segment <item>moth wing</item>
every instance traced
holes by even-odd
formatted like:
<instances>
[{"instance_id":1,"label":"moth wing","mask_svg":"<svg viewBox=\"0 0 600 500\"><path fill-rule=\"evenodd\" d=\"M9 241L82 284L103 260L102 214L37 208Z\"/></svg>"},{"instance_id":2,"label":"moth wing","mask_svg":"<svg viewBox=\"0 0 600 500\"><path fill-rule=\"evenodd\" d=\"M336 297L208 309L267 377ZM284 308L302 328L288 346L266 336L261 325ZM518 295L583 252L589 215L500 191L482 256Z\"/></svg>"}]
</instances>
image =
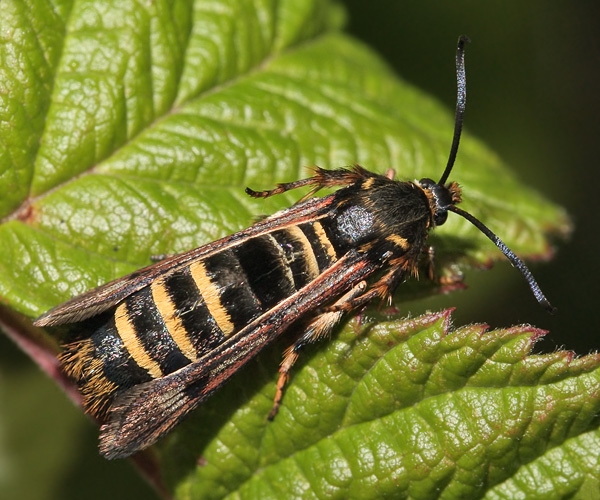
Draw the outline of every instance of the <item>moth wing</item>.
<instances>
[{"instance_id":1,"label":"moth wing","mask_svg":"<svg viewBox=\"0 0 600 500\"><path fill-rule=\"evenodd\" d=\"M43 314L34 321L34 325L39 327L54 326L79 322L100 314L115 306L130 295L150 284L157 279L196 260L204 258L228 248L242 243L249 238L292 224L297 224L310 217L314 218L315 214L328 206L331 197L312 199L268 217L247 229L216 241L181 254L175 255L84 293L61 304Z\"/></svg>"},{"instance_id":2,"label":"moth wing","mask_svg":"<svg viewBox=\"0 0 600 500\"><path fill-rule=\"evenodd\" d=\"M100 453L107 458L124 458L152 444L178 424L190 411L194 409L267 345L287 329L292 323L321 306L331 302L376 270L376 264L368 261L362 255L354 254L340 259L337 263L318 277L315 281L284 300L275 307L263 314L201 359L167 376L131 388L116 397L111 406L107 423L102 426L100 438Z\"/></svg>"},{"instance_id":3,"label":"moth wing","mask_svg":"<svg viewBox=\"0 0 600 500\"><path fill-rule=\"evenodd\" d=\"M193 260L200 258L211 253L210 244L195 249L188 252L170 257L162 261L133 272L127 275L84 293L61 304L43 314L34 321L34 325L39 327L60 325L79 322L97 315L115 306L128 296L146 286L162 275L181 267Z\"/></svg>"},{"instance_id":4,"label":"moth wing","mask_svg":"<svg viewBox=\"0 0 600 500\"><path fill-rule=\"evenodd\" d=\"M112 407L109 421L101 427L99 448L101 455L108 459L125 458L150 445L173 428L192 410L199 405L203 398L194 395L179 385L175 373L167 377L142 384L127 391L117 398Z\"/></svg>"}]
</instances>

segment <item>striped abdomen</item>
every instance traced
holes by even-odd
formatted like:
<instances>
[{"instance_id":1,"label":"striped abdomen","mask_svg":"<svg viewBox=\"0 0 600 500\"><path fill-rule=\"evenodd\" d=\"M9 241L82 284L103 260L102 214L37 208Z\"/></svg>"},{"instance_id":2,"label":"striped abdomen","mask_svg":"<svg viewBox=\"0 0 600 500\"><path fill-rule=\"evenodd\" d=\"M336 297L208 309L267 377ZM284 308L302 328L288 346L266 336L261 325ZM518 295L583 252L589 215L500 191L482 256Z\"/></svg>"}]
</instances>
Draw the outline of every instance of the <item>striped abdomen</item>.
<instances>
[{"instance_id":1,"label":"striped abdomen","mask_svg":"<svg viewBox=\"0 0 600 500\"><path fill-rule=\"evenodd\" d=\"M115 391L164 376L204 356L230 336L298 290L308 284L346 251L327 218L278 230L248 239L237 245L169 273L128 297L115 308L99 317L88 320L82 327L94 330L90 337L67 345L62 360L64 371L77 380L82 392L86 409L97 416L104 413Z\"/></svg>"}]
</instances>

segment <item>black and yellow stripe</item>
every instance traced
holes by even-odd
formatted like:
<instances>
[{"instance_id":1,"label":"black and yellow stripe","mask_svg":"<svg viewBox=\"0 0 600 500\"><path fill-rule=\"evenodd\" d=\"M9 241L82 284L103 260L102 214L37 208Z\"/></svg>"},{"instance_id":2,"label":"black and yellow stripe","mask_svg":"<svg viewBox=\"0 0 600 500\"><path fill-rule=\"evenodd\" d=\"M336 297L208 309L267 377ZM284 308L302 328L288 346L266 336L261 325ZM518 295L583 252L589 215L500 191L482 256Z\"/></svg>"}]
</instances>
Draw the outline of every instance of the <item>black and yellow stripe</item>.
<instances>
[{"instance_id":1,"label":"black and yellow stripe","mask_svg":"<svg viewBox=\"0 0 600 500\"><path fill-rule=\"evenodd\" d=\"M137 364L148 372L151 377L157 378L174 371L190 363L181 351L169 333L166 323L171 321L171 317L163 318L160 313L159 309L153 299L151 287L146 287L131 296L116 309L115 316L116 329L127 350Z\"/></svg>"},{"instance_id":2,"label":"black and yellow stripe","mask_svg":"<svg viewBox=\"0 0 600 500\"><path fill-rule=\"evenodd\" d=\"M197 360L197 352L183 323L182 318L179 313L180 304L173 298L170 292L171 288L167 286L167 280L163 279L159 279L151 284L152 299L160 315L164 322L169 334L179 350L187 360L192 361Z\"/></svg>"},{"instance_id":3,"label":"black and yellow stripe","mask_svg":"<svg viewBox=\"0 0 600 500\"><path fill-rule=\"evenodd\" d=\"M270 233L272 237L276 240L283 252L285 261L291 272L295 289L299 290L319 275L319 266L314 253L311 243L303 231L297 226L290 226L290 227Z\"/></svg>"},{"instance_id":4,"label":"black and yellow stripe","mask_svg":"<svg viewBox=\"0 0 600 500\"><path fill-rule=\"evenodd\" d=\"M193 262L160 278L126 298L95 331L91 338L95 359L100 360L103 373L101 383L107 388L125 388L167 375L207 354L230 336L295 292L308 285L343 254L346 249L332 235L332 225L326 218L279 229L247 239L241 243ZM79 367L70 371L85 385L90 376L75 353L64 363ZM98 385L98 373L94 377Z\"/></svg>"},{"instance_id":5,"label":"black and yellow stripe","mask_svg":"<svg viewBox=\"0 0 600 500\"><path fill-rule=\"evenodd\" d=\"M222 342L225 337L222 330L217 324L198 288L191 271L192 267L188 266L168 276L162 280L170 300L174 305L175 314L180 322L183 329L181 333L194 348L194 360L199 358ZM183 345L180 341L177 345ZM199 271L194 267L197 273Z\"/></svg>"}]
</instances>

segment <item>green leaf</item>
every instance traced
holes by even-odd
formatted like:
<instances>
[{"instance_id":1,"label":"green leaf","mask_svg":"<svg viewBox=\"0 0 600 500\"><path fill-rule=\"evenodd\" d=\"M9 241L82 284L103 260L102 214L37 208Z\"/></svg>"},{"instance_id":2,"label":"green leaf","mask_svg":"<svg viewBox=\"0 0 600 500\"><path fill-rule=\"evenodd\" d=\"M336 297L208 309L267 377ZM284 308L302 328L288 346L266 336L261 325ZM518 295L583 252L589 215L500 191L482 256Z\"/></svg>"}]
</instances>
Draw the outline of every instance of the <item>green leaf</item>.
<instances>
[{"instance_id":1,"label":"green leaf","mask_svg":"<svg viewBox=\"0 0 600 500\"><path fill-rule=\"evenodd\" d=\"M265 422L275 391L274 376L281 347L247 367L160 445L160 462L178 499L395 498L508 498L566 498L583 489L599 487L597 412L600 408L600 372L597 355L576 359L568 352L531 356L529 351L543 332L527 326L486 332L486 326L472 325L449 332L450 310L409 320L349 325L329 343L304 358L311 361L296 369L279 413L272 422Z\"/></svg>"},{"instance_id":2,"label":"green leaf","mask_svg":"<svg viewBox=\"0 0 600 500\"><path fill-rule=\"evenodd\" d=\"M369 50L335 30L342 16L335 4L314 0L213 2L83 2L62 4L50 15L42 9L21 9L18 2L2 2L2 86L10 91L0 93L2 122L0 165L1 216L0 233L0 298L20 312L34 316L70 297L147 264L151 255L184 251L249 225L256 215L287 206L297 198L290 195L264 201L250 200L242 190L247 184L259 190L306 175L304 165L339 167L357 162L381 173L391 166L406 179L440 175L445 164L452 132L452 113L399 79ZM547 234L565 231L568 225L565 213L514 179L496 156L465 134L455 175L464 188L464 207L492 227L518 254L536 256L548 255ZM491 243L468 222L452 216L436 238L440 263L459 258L482 262L501 256ZM453 75L444 75L453 87Z\"/></svg>"},{"instance_id":3,"label":"green leaf","mask_svg":"<svg viewBox=\"0 0 600 500\"><path fill-rule=\"evenodd\" d=\"M304 166L342 167L356 162L382 173L392 166L400 178L438 177L445 165L453 128L453 112L397 77L372 51L340 32L344 15L337 2L320 0L151 1L27 3L5 0L0 7L0 301L19 313L35 316L66 299L149 263L151 255L185 251L247 226L258 215L288 206L298 198L287 194L269 200L249 200L242 188L263 189L307 175ZM393 326L373 326L364 338L351 329L311 359L294 378L275 423L265 423L273 395L273 383L282 346L275 346L179 429L160 447L160 470L180 498L239 496L394 496L403 491L414 497L461 488L504 495L527 487L526 475L568 463L582 471L593 470L592 462L578 463L577 450L584 448L597 457L591 420L595 403L590 358L568 364L563 352L547 358L523 358L531 341L528 329L482 335L480 326L458 331L472 333L444 336L445 315ZM465 132L453 177L464 187L464 207L491 227L514 251L525 257L549 256L549 236L569 231L566 213L517 180L495 154ZM453 216L434 236L438 259L445 265L457 262L476 264L502 257L494 246L468 222ZM575 381L568 396L582 406L567 407L534 392ZM595 488L595 480L566 474L570 487ZM550 415L548 428L536 403ZM455 76L441 75L452 87ZM560 475L543 476L550 482Z\"/></svg>"}]
</instances>

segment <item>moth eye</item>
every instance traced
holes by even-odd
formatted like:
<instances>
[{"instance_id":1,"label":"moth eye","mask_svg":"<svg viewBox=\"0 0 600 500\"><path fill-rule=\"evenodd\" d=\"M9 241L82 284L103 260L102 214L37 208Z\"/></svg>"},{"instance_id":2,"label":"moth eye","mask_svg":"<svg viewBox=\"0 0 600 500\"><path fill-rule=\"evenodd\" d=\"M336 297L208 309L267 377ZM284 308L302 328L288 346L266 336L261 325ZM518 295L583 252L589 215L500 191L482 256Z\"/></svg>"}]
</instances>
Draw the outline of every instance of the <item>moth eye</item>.
<instances>
[{"instance_id":1,"label":"moth eye","mask_svg":"<svg viewBox=\"0 0 600 500\"><path fill-rule=\"evenodd\" d=\"M424 178L419 181L419 185L424 189L427 189L434 185L435 185L435 183L432 179L428 178Z\"/></svg>"},{"instance_id":2,"label":"moth eye","mask_svg":"<svg viewBox=\"0 0 600 500\"><path fill-rule=\"evenodd\" d=\"M439 211L435 213L434 219L436 226L442 225L446 222L448 214L447 211L443 210L445 211Z\"/></svg>"}]
</instances>

